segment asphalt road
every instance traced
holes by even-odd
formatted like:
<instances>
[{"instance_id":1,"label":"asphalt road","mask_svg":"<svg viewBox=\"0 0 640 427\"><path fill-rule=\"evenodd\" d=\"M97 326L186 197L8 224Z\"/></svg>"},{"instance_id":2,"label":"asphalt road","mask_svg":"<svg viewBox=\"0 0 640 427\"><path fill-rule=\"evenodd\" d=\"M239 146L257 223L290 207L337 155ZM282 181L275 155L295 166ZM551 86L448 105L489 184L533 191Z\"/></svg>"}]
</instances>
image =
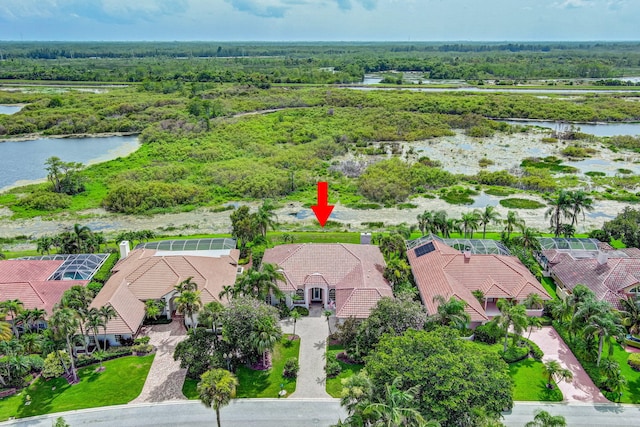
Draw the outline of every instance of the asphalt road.
<instances>
[{"instance_id":1,"label":"asphalt road","mask_svg":"<svg viewBox=\"0 0 640 427\"><path fill-rule=\"evenodd\" d=\"M215 426L215 413L196 401L184 401L147 404L125 405L68 412L0 423L0 426L43 427L50 427L55 418L62 415L70 426L125 427ZM329 426L345 415L337 399L290 399L240 399L222 409L222 427L258 426L263 427L307 427ZM640 425L640 406L608 404L555 404L522 402L516 404L513 410L505 415L503 422L508 427L520 427L532 420L535 409L543 409L554 415L564 415L569 427L636 426Z\"/></svg>"}]
</instances>

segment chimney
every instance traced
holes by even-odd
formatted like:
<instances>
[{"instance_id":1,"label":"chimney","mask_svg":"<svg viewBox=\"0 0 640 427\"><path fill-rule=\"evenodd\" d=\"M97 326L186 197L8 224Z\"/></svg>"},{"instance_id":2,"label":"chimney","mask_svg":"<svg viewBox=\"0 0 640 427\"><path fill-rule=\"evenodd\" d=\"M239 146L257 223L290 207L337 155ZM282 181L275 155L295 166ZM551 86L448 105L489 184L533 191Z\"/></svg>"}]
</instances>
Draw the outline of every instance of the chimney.
<instances>
[{"instance_id":1,"label":"chimney","mask_svg":"<svg viewBox=\"0 0 640 427\"><path fill-rule=\"evenodd\" d=\"M119 244L120 256L121 259L128 257L130 251L129 242L125 240L126 241L123 241Z\"/></svg>"},{"instance_id":2,"label":"chimney","mask_svg":"<svg viewBox=\"0 0 640 427\"><path fill-rule=\"evenodd\" d=\"M371 233L361 233L360 236L360 244L365 245L367 245L371 244Z\"/></svg>"},{"instance_id":3,"label":"chimney","mask_svg":"<svg viewBox=\"0 0 640 427\"><path fill-rule=\"evenodd\" d=\"M605 252L599 252L597 258L598 265L602 266L603 265L607 264L608 260L608 254Z\"/></svg>"},{"instance_id":4,"label":"chimney","mask_svg":"<svg viewBox=\"0 0 640 427\"><path fill-rule=\"evenodd\" d=\"M468 261L471 257L471 250L467 249L463 251L465 262L469 262Z\"/></svg>"}]
</instances>

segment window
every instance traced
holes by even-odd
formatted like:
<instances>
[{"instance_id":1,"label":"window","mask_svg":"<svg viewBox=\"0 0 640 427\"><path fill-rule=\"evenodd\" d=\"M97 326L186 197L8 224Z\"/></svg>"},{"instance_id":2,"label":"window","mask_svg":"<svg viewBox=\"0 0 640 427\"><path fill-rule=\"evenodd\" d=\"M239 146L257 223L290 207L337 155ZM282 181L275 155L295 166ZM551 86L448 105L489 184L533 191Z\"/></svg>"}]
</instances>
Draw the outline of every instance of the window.
<instances>
[{"instance_id":1,"label":"window","mask_svg":"<svg viewBox=\"0 0 640 427\"><path fill-rule=\"evenodd\" d=\"M93 336L89 336L89 344L91 345L95 345L95 337Z\"/></svg>"},{"instance_id":2,"label":"window","mask_svg":"<svg viewBox=\"0 0 640 427\"><path fill-rule=\"evenodd\" d=\"M637 286L632 288L627 292L634 294L640 294L640 286Z\"/></svg>"},{"instance_id":3,"label":"window","mask_svg":"<svg viewBox=\"0 0 640 427\"><path fill-rule=\"evenodd\" d=\"M335 289L329 289L329 300L335 302L336 300L336 293Z\"/></svg>"},{"instance_id":4,"label":"window","mask_svg":"<svg viewBox=\"0 0 640 427\"><path fill-rule=\"evenodd\" d=\"M122 335L120 335L116 334L115 337L115 341L120 344L121 344L123 339Z\"/></svg>"},{"instance_id":5,"label":"window","mask_svg":"<svg viewBox=\"0 0 640 427\"><path fill-rule=\"evenodd\" d=\"M272 305L272 297L271 293L270 293L266 295L265 300L266 304L271 305Z\"/></svg>"}]
</instances>

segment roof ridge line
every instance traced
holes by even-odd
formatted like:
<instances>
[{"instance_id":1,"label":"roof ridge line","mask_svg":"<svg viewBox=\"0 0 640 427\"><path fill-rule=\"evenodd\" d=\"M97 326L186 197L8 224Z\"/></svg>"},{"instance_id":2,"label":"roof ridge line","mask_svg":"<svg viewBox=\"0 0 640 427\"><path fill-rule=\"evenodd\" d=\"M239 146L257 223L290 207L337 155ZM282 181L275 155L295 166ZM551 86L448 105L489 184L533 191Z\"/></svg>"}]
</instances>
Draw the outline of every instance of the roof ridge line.
<instances>
[{"instance_id":1,"label":"roof ridge line","mask_svg":"<svg viewBox=\"0 0 640 427\"><path fill-rule=\"evenodd\" d=\"M297 244L290 244L286 246L294 245L298 247L294 250L288 253L286 257L284 257L280 263L277 263L277 265L283 264L284 263L296 253L300 251L303 247L307 245L307 243L301 243ZM281 245L284 246L286 245Z\"/></svg>"},{"instance_id":2,"label":"roof ridge line","mask_svg":"<svg viewBox=\"0 0 640 427\"><path fill-rule=\"evenodd\" d=\"M39 292L35 287L31 281L29 281L27 282L34 292L38 297L43 304L45 303L45 301L41 294ZM46 281L48 281L47 279Z\"/></svg>"}]
</instances>

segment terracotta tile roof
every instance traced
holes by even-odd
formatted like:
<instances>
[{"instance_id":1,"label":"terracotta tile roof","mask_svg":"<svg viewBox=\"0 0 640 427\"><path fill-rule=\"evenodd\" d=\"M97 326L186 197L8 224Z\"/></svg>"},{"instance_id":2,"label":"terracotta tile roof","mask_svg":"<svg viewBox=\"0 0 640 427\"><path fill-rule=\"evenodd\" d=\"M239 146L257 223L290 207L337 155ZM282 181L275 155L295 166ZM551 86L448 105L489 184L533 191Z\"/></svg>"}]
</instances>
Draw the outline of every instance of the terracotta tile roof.
<instances>
[{"instance_id":1,"label":"terracotta tile roof","mask_svg":"<svg viewBox=\"0 0 640 427\"><path fill-rule=\"evenodd\" d=\"M487 298L507 298L524 299L529 292L537 293L544 299L551 299L545 289L516 257L496 254L473 254L469 256L437 240L432 240L434 250L418 257L414 248L407 251L409 262L423 302L430 314L437 312L438 304L432 300L438 295L448 299L453 296L466 302L467 306L466 311L470 314L472 322L483 322L489 319L484 309L471 292L475 290L482 290Z\"/></svg>"},{"instance_id":2,"label":"terracotta tile roof","mask_svg":"<svg viewBox=\"0 0 640 427\"><path fill-rule=\"evenodd\" d=\"M327 285L329 289L336 288L336 316L341 318L353 316L361 318L368 317L371 308L384 296L392 296L391 288L382 275L386 264L378 247L373 245L343 244L292 244L279 246L265 250L263 263L276 264L283 270L286 280L278 284L283 292L289 292L299 289L304 289L304 285Z\"/></svg>"},{"instance_id":3,"label":"terracotta tile roof","mask_svg":"<svg viewBox=\"0 0 640 427\"><path fill-rule=\"evenodd\" d=\"M48 315L52 313L54 305L59 302L64 292L75 285L86 286L89 281L69 280L47 280L62 264L63 260L2 260L0 264L0 301L18 299L23 302L26 309L32 309L37 308L45 310Z\"/></svg>"},{"instance_id":4,"label":"terracotta tile roof","mask_svg":"<svg viewBox=\"0 0 640 427\"><path fill-rule=\"evenodd\" d=\"M618 251L605 251L601 253L610 256L599 261L596 257L574 259L570 254L566 254L550 268L552 273L565 288L572 290L579 284L583 284L594 292L598 299L607 301L617 308L621 308L620 300L625 298L626 290L640 284L640 251L634 250ZM619 255L620 252L629 257L609 257L613 254Z\"/></svg>"},{"instance_id":5,"label":"terracotta tile roof","mask_svg":"<svg viewBox=\"0 0 640 427\"><path fill-rule=\"evenodd\" d=\"M159 299L172 292L175 286L189 277L197 284L200 291L203 304L217 300L223 286L235 284L237 265L237 254L232 250L230 255L217 257L186 255L172 255L156 256L156 251L142 248L132 251L127 258L120 260L114 267L112 276L95 298L90 306L99 307L109 304L118 312L120 319L109 321L108 329L123 331L114 333L135 333L144 318L144 299Z\"/></svg>"}]
</instances>

